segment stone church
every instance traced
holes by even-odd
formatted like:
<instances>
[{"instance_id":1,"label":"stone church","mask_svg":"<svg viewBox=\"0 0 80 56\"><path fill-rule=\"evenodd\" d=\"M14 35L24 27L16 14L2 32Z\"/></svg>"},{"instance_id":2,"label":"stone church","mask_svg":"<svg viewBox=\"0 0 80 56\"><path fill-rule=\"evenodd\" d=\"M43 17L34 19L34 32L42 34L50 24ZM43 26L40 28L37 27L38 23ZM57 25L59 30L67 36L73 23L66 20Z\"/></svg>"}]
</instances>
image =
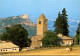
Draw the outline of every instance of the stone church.
<instances>
[{"instance_id":1,"label":"stone church","mask_svg":"<svg viewBox=\"0 0 80 56\"><path fill-rule=\"evenodd\" d=\"M38 19L37 20L37 31L36 36L32 36L31 39L32 42L30 48L34 48L33 49L36 47L41 47L42 46L42 42L41 39L43 38L44 34L44 32L48 31L48 25L47 27L48 23L48 19L46 19L46 18L43 13L42 13ZM60 42L59 41L60 45L64 46L68 45L72 45L73 43L73 38L65 36L61 36L63 35L61 34L56 35L61 39L63 40Z\"/></svg>"},{"instance_id":2,"label":"stone church","mask_svg":"<svg viewBox=\"0 0 80 56\"><path fill-rule=\"evenodd\" d=\"M46 19L46 18L43 13L42 13L38 19L37 20L37 31L36 36L32 36L31 39L32 42L30 48L41 47L42 46L42 42L41 39L43 38L44 32L45 32L49 29L48 28L47 24L48 26L47 22L48 24L48 19Z\"/></svg>"}]
</instances>

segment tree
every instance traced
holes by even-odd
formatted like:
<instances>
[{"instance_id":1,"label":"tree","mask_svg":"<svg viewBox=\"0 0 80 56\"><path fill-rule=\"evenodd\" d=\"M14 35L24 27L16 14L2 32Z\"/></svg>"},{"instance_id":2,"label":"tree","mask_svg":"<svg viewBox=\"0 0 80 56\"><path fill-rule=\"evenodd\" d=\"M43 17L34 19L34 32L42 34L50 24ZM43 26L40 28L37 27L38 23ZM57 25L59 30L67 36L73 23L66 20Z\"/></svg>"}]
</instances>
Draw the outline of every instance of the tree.
<instances>
[{"instance_id":1,"label":"tree","mask_svg":"<svg viewBox=\"0 0 80 56\"><path fill-rule=\"evenodd\" d=\"M46 31L48 32L45 32L45 34L42 40L42 43L44 47L51 46L57 46L59 44L58 41L59 39L55 33L50 31Z\"/></svg>"},{"instance_id":2,"label":"tree","mask_svg":"<svg viewBox=\"0 0 80 56\"><path fill-rule=\"evenodd\" d=\"M80 33L80 23L77 25L79 26L76 31L76 34L79 35Z\"/></svg>"},{"instance_id":3,"label":"tree","mask_svg":"<svg viewBox=\"0 0 80 56\"><path fill-rule=\"evenodd\" d=\"M67 16L65 8L63 8L61 17L62 19L62 27L63 31L62 29L63 33L62 34L66 36L69 36L69 29L68 31L69 26L67 22L68 22L68 17L67 19L68 14Z\"/></svg>"},{"instance_id":4,"label":"tree","mask_svg":"<svg viewBox=\"0 0 80 56\"><path fill-rule=\"evenodd\" d=\"M18 25L14 25L10 27L6 27L6 32L3 33L1 39L1 40L10 41L19 46L20 47L26 47L30 45L29 42L31 43L31 41L28 37L28 33L26 29L23 29L25 28L20 25L22 24L16 24Z\"/></svg>"},{"instance_id":5,"label":"tree","mask_svg":"<svg viewBox=\"0 0 80 56\"><path fill-rule=\"evenodd\" d=\"M59 11L58 16L56 20L54 25L55 29L54 32L57 34L61 33L62 35L69 36L68 34L69 32L68 27L69 29L69 26L67 22L68 22L67 19L68 19L67 16L65 8L64 7L61 15Z\"/></svg>"},{"instance_id":6,"label":"tree","mask_svg":"<svg viewBox=\"0 0 80 56\"><path fill-rule=\"evenodd\" d=\"M74 38L74 42L75 40L74 44L79 44L80 36L80 23L77 25L79 26L76 31L76 36Z\"/></svg>"},{"instance_id":7,"label":"tree","mask_svg":"<svg viewBox=\"0 0 80 56\"><path fill-rule=\"evenodd\" d=\"M62 33L60 34L64 33L61 31L63 31L62 26L62 20L60 12L58 14L58 18L57 18L53 27L55 27L54 32L57 34Z\"/></svg>"},{"instance_id":8,"label":"tree","mask_svg":"<svg viewBox=\"0 0 80 56\"><path fill-rule=\"evenodd\" d=\"M2 34L0 34L0 39L1 41Z\"/></svg>"}]
</instances>

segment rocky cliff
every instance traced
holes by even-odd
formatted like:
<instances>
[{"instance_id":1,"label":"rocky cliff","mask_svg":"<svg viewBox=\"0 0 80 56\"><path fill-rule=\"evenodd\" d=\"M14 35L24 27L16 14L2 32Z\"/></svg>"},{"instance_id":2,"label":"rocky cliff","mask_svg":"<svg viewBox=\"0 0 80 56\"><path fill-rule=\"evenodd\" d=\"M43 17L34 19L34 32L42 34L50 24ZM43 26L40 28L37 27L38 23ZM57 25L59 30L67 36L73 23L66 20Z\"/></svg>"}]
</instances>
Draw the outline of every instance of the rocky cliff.
<instances>
[{"instance_id":1,"label":"rocky cliff","mask_svg":"<svg viewBox=\"0 0 80 56\"><path fill-rule=\"evenodd\" d=\"M30 21L29 19L29 15L28 14L24 14L24 15L15 16L11 17L3 18L0 19L0 33L6 32L5 31L5 27L9 26L7 27L9 27L15 24L20 24L26 29L27 29L29 36L37 35L36 34L36 24Z\"/></svg>"}]
</instances>

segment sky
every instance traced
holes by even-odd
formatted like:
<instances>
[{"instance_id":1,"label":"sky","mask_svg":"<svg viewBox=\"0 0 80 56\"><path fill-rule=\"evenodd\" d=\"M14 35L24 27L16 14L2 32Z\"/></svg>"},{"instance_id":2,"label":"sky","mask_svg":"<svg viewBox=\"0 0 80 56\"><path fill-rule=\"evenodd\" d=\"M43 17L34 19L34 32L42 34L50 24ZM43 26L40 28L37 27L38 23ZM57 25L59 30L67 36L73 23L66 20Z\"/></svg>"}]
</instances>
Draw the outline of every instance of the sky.
<instances>
[{"instance_id":1,"label":"sky","mask_svg":"<svg viewBox=\"0 0 80 56\"><path fill-rule=\"evenodd\" d=\"M3 18L7 17L16 16L24 14L29 14L29 18L30 20L34 20L35 21L40 15L42 12L46 17L47 18L49 19L47 20L53 20L54 21L57 17L59 12L62 13L63 8L65 8L68 16L68 20L79 21L80 19L80 5L79 7L80 3L80 0L0 0L0 18Z\"/></svg>"},{"instance_id":2,"label":"sky","mask_svg":"<svg viewBox=\"0 0 80 56\"><path fill-rule=\"evenodd\" d=\"M48 20L52 21L52 22L56 20L57 17L59 12L62 13L63 8L65 8L68 16L67 15L68 19L68 22L72 23L77 22L77 26L78 25L78 24L80 21L80 0L0 0L0 19L3 18L15 16L23 15L24 14L28 14L29 15L29 19L33 22L36 23L36 19L40 17L38 16L40 16L42 12ZM74 25L70 26L72 25L69 26L70 29L74 28L77 29L77 28L78 27ZM53 26L52 24L51 28ZM72 31L71 29L70 31Z\"/></svg>"}]
</instances>

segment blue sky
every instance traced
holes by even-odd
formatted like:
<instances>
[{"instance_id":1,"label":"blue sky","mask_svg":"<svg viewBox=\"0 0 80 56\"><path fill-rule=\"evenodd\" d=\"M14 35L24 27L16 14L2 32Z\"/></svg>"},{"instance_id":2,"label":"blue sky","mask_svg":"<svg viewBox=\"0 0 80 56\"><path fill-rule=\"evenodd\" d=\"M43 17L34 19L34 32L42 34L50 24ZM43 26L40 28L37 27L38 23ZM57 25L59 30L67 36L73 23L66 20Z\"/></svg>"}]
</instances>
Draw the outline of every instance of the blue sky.
<instances>
[{"instance_id":1,"label":"blue sky","mask_svg":"<svg viewBox=\"0 0 80 56\"><path fill-rule=\"evenodd\" d=\"M11 17L12 16L16 16L24 14L29 14L29 18L32 20L36 20L40 15L41 13L45 13L44 14L46 17L47 18L50 20L55 20L57 17L59 11L62 12L63 8L67 8L66 9L68 16L69 20L80 20L80 5L79 7L80 3L80 0L0 0L0 18Z\"/></svg>"},{"instance_id":2,"label":"blue sky","mask_svg":"<svg viewBox=\"0 0 80 56\"><path fill-rule=\"evenodd\" d=\"M29 19L35 23L36 23L36 19L40 16L41 13L45 13L44 14L48 20L54 21L57 17L58 15L59 10L61 14L64 7L65 8L66 8L67 13L68 17L68 21L71 23L74 23L75 24L76 21L78 23L80 20L80 0L0 0L0 18L11 17L12 16L16 16L24 14L29 14ZM76 27L77 24L75 25L70 25L69 29L70 28L71 35L73 32L72 31L75 29L77 29L77 25ZM52 30L53 29L52 26L54 25L51 25ZM51 23L50 21L49 23ZM48 28L50 28L49 26ZM73 30L72 29L73 27Z\"/></svg>"}]
</instances>

